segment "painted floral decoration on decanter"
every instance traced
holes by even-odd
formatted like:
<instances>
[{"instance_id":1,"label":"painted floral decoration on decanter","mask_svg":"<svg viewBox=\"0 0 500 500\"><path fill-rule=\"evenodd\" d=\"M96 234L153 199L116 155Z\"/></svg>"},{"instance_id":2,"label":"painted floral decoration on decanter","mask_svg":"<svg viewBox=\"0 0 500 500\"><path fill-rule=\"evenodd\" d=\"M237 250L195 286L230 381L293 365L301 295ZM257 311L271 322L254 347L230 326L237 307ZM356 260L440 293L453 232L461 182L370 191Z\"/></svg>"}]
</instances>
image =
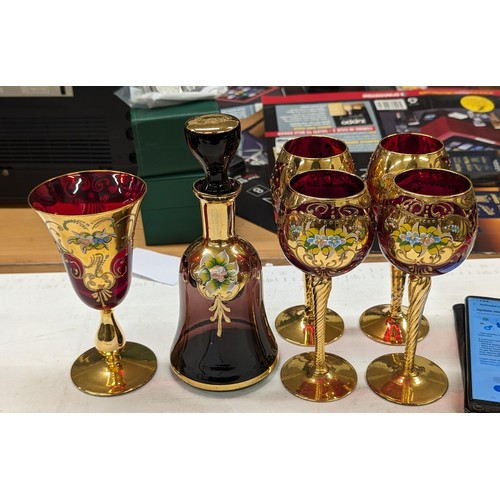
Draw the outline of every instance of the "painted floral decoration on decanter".
<instances>
[{"instance_id":1,"label":"painted floral decoration on decanter","mask_svg":"<svg viewBox=\"0 0 500 500\"><path fill-rule=\"evenodd\" d=\"M218 321L217 337L222 335L222 321L230 324L231 321L227 314L232 311L228 306L224 305L224 301L228 301L234 298L239 292L244 285L243 281L239 282L238 277L239 267L236 261L231 261L227 251L223 251L215 256L208 254L204 255L199 265L193 270L193 274L197 279L198 289L202 296L214 301L213 305L208 310L214 313L210 318L210 321Z\"/></svg>"}]
</instances>

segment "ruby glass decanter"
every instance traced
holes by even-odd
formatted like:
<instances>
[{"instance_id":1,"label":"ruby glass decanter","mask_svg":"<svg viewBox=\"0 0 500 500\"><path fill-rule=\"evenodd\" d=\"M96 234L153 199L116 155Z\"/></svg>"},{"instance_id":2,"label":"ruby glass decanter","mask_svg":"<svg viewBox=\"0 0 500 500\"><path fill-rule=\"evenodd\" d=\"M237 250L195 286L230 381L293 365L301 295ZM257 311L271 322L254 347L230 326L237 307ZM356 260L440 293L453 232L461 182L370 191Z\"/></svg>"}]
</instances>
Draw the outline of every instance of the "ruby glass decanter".
<instances>
[{"instance_id":1,"label":"ruby glass decanter","mask_svg":"<svg viewBox=\"0 0 500 500\"><path fill-rule=\"evenodd\" d=\"M270 180L270 185L275 216L277 220L280 202L286 182L294 175L303 171L326 169L342 170L355 173L355 166L349 150L345 143L335 138L327 136L303 136L288 140L282 147L275 163ZM311 277L310 273L304 273L304 304L292 306L279 313L275 321L276 331L286 340L297 345L308 346L314 346L314 335L311 292ZM326 316L325 345L337 340L342 334L344 329L344 323L341 317L334 311L327 309Z\"/></svg>"},{"instance_id":2,"label":"ruby glass decanter","mask_svg":"<svg viewBox=\"0 0 500 500\"><path fill-rule=\"evenodd\" d=\"M95 338L95 347L80 355L71 368L71 377L75 385L83 392L99 396L110 396L126 393L142 386L151 379L157 368L157 358L150 349L140 344L126 341L123 333L113 314L113 309L123 301L129 289L132 277L133 236L141 202L146 192L146 184L139 177L123 172L103 170L88 171L65 174L46 181L33 189L28 198L29 204L40 216L54 240L74 289L78 296L86 305L100 311L102 319Z\"/></svg>"},{"instance_id":3,"label":"ruby glass decanter","mask_svg":"<svg viewBox=\"0 0 500 500\"><path fill-rule=\"evenodd\" d=\"M303 399L318 402L334 401L344 397L354 390L357 383L357 373L350 363L337 355L325 352L325 330L327 303L332 287L332 278L350 272L363 261L371 249L375 232L371 198L363 180L354 174L338 170L312 170L297 174L286 183L280 205L278 224L278 236L280 245L286 257L291 264L311 276L311 292L313 315L315 351L301 353L286 361L281 370L281 379L286 388L293 394Z\"/></svg>"},{"instance_id":4,"label":"ruby glass decanter","mask_svg":"<svg viewBox=\"0 0 500 500\"><path fill-rule=\"evenodd\" d=\"M381 250L390 263L409 275L409 294L408 325L405 352L388 354L375 359L367 368L366 377L369 386L375 393L392 402L407 405L424 405L435 401L444 395L448 387L448 380L444 371L432 361L416 354L417 336L424 308L431 285L431 278L451 272L467 258L473 248L478 228L477 202L472 184L467 177L449 170L433 169L411 169L387 178L387 193L381 205L378 222L378 234Z\"/></svg>"},{"instance_id":5,"label":"ruby glass decanter","mask_svg":"<svg viewBox=\"0 0 500 500\"><path fill-rule=\"evenodd\" d=\"M374 210L376 218L379 211L379 207L385 193L385 186L384 177L388 174L393 175L404 170L416 168L428 168L451 169L451 164L444 145L441 141L434 137L424 134L413 132L388 135L380 141L370 159L367 170L366 179L367 185L374 202ZM402 305L407 274L391 264L391 292L390 303L375 305L363 312L360 318L360 328L370 338L381 343L391 345L404 345L407 333L407 306ZM427 319L423 316L419 330L417 340L423 339L428 334L429 326Z\"/></svg>"},{"instance_id":6,"label":"ruby glass decanter","mask_svg":"<svg viewBox=\"0 0 500 500\"><path fill-rule=\"evenodd\" d=\"M185 135L188 146L205 171L205 177L193 183L193 191L200 201L202 220L202 236L187 248L181 259L179 284L180 304L178 329L170 353L171 368L180 379L197 388L214 391L228 391L251 386L269 375L277 363L278 347L267 320L263 299L261 260L252 245L235 234L235 200L241 189L240 183L228 176L227 170L239 144L242 126L237 118L223 113L196 116L185 123Z\"/></svg>"}]
</instances>

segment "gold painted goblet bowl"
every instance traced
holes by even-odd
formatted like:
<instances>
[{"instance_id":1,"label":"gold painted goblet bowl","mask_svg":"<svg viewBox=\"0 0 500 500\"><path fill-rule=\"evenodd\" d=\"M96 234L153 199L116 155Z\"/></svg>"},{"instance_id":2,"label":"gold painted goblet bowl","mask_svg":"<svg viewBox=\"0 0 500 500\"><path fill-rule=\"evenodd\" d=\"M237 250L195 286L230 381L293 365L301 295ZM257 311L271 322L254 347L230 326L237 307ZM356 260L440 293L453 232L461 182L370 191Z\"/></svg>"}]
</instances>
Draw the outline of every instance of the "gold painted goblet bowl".
<instances>
[{"instance_id":1,"label":"gold painted goblet bowl","mask_svg":"<svg viewBox=\"0 0 500 500\"><path fill-rule=\"evenodd\" d=\"M275 216L277 219L281 199L287 181L300 172L312 170L340 170L355 173L355 166L348 147L344 142L332 137L326 136L313 135L293 138L287 141L281 149L274 166L270 181L270 185ZM311 275L304 272L304 303L289 307L279 313L275 321L275 327L280 336L291 343L303 346L314 346L314 337ZM343 319L334 311L327 308L326 318L325 343L330 343L336 340L342 335L344 328Z\"/></svg>"},{"instance_id":2,"label":"gold painted goblet bowl","mask_svg":"<svg viewBox=\"0 0 500 500\"><path fill-rule=\"evenodd\" d=\"M281 379L286 388L293 394L303 399L319 402L332 401L345 397L354 389L357 383L357 373L348 361L336 355L325 352L325 332L327 304L332 286L332 278L347 273L360 264L368 254L372 245L375 232L371 198L363 180L354 174L338 170L320 170L302 172L294 176L286 184L280 204L278 223L278 239L284 254L290 263L311 277L311 293L315 352L304 352L286 361L281 370Z\"/></svg>"},{"instance_id":3,"label":"gold painted goblet bowl","mask_svg":"<svg viewBox=\"0 0 500 500\"><path fill-rule=\"evenodd\" d=\"M473 248L478 228L477 202L471 181L466 177L453 171L437 169L411 169L387 178L387 192L379 212L377 232L382 252L391 264L409 275L409 289L408 328L404 353L394 353L382 356L371 362L366 371L366 379L371 389L380 396L392 402L407 405L424 405L434 402L444 395L448 387L448 380L444 371L432 361L416 354L417 337L424 308L431 285L431 278L451 272L467 258Z\"/></svg>"}]
</instances>

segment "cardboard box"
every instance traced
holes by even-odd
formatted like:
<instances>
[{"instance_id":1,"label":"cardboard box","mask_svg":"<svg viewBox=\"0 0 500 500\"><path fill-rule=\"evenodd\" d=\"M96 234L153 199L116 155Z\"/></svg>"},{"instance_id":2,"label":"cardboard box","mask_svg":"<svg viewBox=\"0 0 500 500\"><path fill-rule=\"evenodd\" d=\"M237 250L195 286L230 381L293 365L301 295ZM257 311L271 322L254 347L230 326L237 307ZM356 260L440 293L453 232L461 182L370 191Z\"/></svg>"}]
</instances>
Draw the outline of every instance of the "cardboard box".
<instances>
[{"instance_id":1,"label":"cardboard box","mask_svg":"<svg viewBox=\"0 0 500 500\"><path fill-rule=\"evenodd\" d=\"M283 91L281 87L273 86L268 87L246 86L230 86L224 95L218 96L216 100L222 113L228 113L240 119L242 132L246 132L255 137L264 137L264 120L262 100L262 96L270 96L283 95ZM238 154L244 157L240 148Z\"/></svg>"},{"instance_id":2,"label":"cardboard box","mask_svg":"<svg viewBox=\"0 0 500 500\"><path fill-rule=\"evenodd\" d=\"M193 183L199 179L204 177L202 172L196 173L179 174L151 177L143 177L147 184L147 191L141 206L141 211L146 245L158 245L182 243L189 244L202 235L202 226L199 200L194 194L192 190Z\"/></svg>"},{"instance_id":3,"label":"cardboard box","mask_svg":"<svg viewBox=\"0 0 500 500\"><path fill-rule=\"evenodd\" d=\"M203 114L216 113L221 112L218 103L214 100L204 100L185 103L179 105L148 109L136 108L131 109L131 121L137 159L138 175L142 177L147 177L197 172L202 172L202 167L194 157L187 146L184 135L184 124L191 117Z\"/></svg>"}]
</instances>

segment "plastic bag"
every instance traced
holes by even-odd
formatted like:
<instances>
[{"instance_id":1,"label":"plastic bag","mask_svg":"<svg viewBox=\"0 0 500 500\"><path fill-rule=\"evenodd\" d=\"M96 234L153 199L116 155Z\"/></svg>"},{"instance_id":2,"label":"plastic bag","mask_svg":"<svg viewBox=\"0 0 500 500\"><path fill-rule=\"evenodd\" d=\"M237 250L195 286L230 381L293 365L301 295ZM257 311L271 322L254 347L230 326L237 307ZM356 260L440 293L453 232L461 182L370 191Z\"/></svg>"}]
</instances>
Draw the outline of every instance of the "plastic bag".
<instances>
[{"instance_id":1,"label":"plastic bag","mask_svg":"<svg viewBox=\"0 0 500 500\"><path fill-rule=\"evenodd\" d=\"M191 101L213 99L225 93L229 88L225 86L132 86L128 87L122 87L114 94L133 108L152 108L170 106L180 104Z\"/></svg>"}]
</instances>

